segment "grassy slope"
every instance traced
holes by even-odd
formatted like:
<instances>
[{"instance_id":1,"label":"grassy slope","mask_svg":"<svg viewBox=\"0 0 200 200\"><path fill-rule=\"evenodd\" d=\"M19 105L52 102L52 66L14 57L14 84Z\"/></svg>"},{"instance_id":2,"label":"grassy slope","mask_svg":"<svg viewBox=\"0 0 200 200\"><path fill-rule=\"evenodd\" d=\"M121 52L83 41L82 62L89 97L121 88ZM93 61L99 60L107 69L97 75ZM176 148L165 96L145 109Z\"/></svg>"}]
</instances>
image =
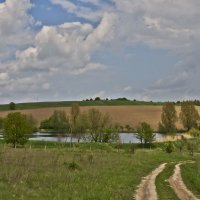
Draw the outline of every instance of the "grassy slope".
<instances>
[{"instance_id":1,"label":"grassy slope","mask_svg":"<svg viewBox=\"0 0 200 200\"><path fill-rule=\"evenodd\" d=\"M0 199L28 199L75 199L88 200L101 199L120 200L131 199L134 191L141 180L141 177L145 176L162 162L177 161L187 159L186 157L180 155L174 154L169 155L159 150L137 150L135 154L131 154L121 149L122 150L113 149L112 146L104 144L92 144L92 151L87 144L76 145L76 148L65 148L61 147L53 148L48 147L46 153L45 150L40 148L32 149L12 149L8 147L3 148L3 143L0 146L0 164L1 168L0 173ZM80 166L81 170L69 170L66 163L74 161Z\"/></svg>"},{"instance_id":2,"label":"grassy slope","mask_svg":"<svg viewBox=\"0 0 200 200\"><path fill-rule=\"evenodd\" d=\"M196 159L196 163L192 164L181 165L182 172L182 177L184 182L189 190L191 190L199 199L200 197L200 157L199 155Z\"/></svg>"}]
</instances>

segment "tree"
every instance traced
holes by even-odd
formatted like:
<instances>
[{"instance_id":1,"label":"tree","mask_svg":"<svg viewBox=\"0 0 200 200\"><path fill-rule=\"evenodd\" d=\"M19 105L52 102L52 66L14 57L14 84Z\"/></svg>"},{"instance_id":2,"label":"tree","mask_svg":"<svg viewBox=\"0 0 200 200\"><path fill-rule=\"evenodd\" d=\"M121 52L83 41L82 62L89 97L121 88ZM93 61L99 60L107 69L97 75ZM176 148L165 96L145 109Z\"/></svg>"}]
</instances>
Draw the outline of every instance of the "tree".
<instances>
[{"instance_id":1,"label":"tree","mask_svg":"<svg viewBox=\"0 0 200 200\"><path fill-rule=\"evenodd\" d=\"M175 103L171 103L169 102L165 104L162 109L161 122L160 124L159 122L159 129L161 132L168 133L172 134L176 132L176 123L178 118L177 117L176 110L174 104Z\"/></svg>"},{"instance_id":2,"label":"tree","mask_svg":"<svg viewBox=\"0 0 200 200\"><path fill-rule=\"evenodd\" d=\"M59 110L55 111L54 112L49 118L50 119L43 120L40 125L40 129L50 129L54 131L55 132L64 133L68 131L69 129L69 120L66 116L65 112L63 111L57 111Z\"/></svg>"},{"instance_id":3,"label":"tree","mask_svg":"<svg viewBox=\"0 0 200 200\"><path fill-rule=\"evenodd\" d=\"M118 123L114 123L116 124L110 124L110 126L107 126L104 130L102 138L102 142L108 143L109 142L115 141L119 141L119 137L120 127Z\"/></svg>"},{"instance_id":4,"label":"tree","mask_svg":"<svg viewBox=\"0 0 200 200\"><path fill-rule=\"evenodd\" d=\"M181 106L180 119L181 122L184 128L188 131L193 128L197 128L198 124L198 121L200 118L199 114L195 107L193 103L189 101L185 101L187 102L183 102Z\"/></svg>"},{"instance_id":5,"label":"tree","mask_svg":"<svg viewBox=\"0 0 200 200\"><path fill-rule=\"evenodd\" d=\"M10 102L9 105L9 109L11 110L15 110L16 106L14 102Z\"/></svg>"},{"instance_id":6,"label":"tree","mask_svg":"<svg viewBox=\"0 0 200 200\"><path fill-rule=\"evenodd\" d=\"M112 141L117 139L118 131L119 131L119 127L118 125L114 125L112 124L110 116L106 113L106 114L101 113L99 110L93 108L93 109L88 110L88 130L90 134L91 138L92 141L97 142L108 142L112 140Z\"/></svg>"},{"instance_id":7,"label":"tree","mask_svg":"<svg viewBox=\"0 0 200 200\"><path fill-rule=\"evenodd\" d=\"M84 135L82 134L86 133L88 125L88 122L87 115L84 111L83 113L79 114L77 118L76 124L76 128L77 132L76 135L78 138L78 142L80 141L81 135Z\"/></svg>"},{"instance_id":8,"label":"tree","mask_svg":"<svg viewBox=\"0 0 200 200\"><path fill-rule=\"evenodd\" d=\"M76 130L76 125L78 117L80 113L80 109L78 104L74 103L76 104L72 104L70 112L70 119L71 125L70 123L71 129L71 133L75 133L76 132L75 128Z\"/></svg>"},{"instance_id":9,"label":"tree","mask_svg":"<svg viewBox=\"0 0 200 200\"><path fill-rule=\"evenodd\" d=\"M26 118L30 123L32 127L33 132L37 132L38 130L37 126L37 122L33 116L32 115L31 113L30 115L26 115Z\"/></svg>"},{"instance_id":10,"label":"tree","mask_svg":"<svg viewBox=\"0 0 200 200\"><path fill-rule=\"evenodd\" d=\"M23 145L27 142L29 137L32 132L32 126L30 122L27 118L26 115L24 115L19 112L14 112L16 113L11 113L7 115L7 116L4 120L4 126L3 135L6 142L9 143L13 144L13 145L15 148L17 144Z\"/></svg>"},{"instance_id":11,"label":"tree","mask_svg":"<svg viewBox=\"0 0 200 200\"><path fill-rule=\"evenodd\" d=\"M52 127L55 132L63 133L67 132L67 131L69 128L69 122L64 111L60 111L56 110L58 111L54 111L53 115L50 118L50 122Z\"/></svg>"},{"instance_id":12,"label":"tree","mask_svg":"<svg viewBox=\"0 0 200 200\"><path fill-rule=\"evenodd\" d=\"M147 143L151 144L155 139L155 133L154 135L153 130L149 124L145 122L143 122L139 125L138 130L136 136L136 137L140 139L141 143L145 142L144 143L146 147Z\"/></svg>"},{"instance_id":13,"label":"tree","mask_svg":"<svg viewBox=\"0 0 200 200\"><path fill-rule=\"evenodd\" d=\"M98 110L93 108L93 109L88 110L88 128L91 135L92 141L97 142L101 142L101 138L102 124L102 113Z\"/></svg>"},{"instance_id":14,"label":"tree","mask_svg":"<svg viewBox=\"0 0 200 200\"><path fill-rule=\"evenodd\" d=\"M100 97L96 97L95 100L96 101L100 101L102 99Z\"/></svg>"},{"instance_id":15,"label":"tree","mask_svg":"<svg viewBox=\"0 0 200 200\"><path fill-rule=\"evenodd\" d=\"M4 120L1 116L0 119L0 130L4 129L3 128L3 124Z\"/></svg>"}]
</instances>

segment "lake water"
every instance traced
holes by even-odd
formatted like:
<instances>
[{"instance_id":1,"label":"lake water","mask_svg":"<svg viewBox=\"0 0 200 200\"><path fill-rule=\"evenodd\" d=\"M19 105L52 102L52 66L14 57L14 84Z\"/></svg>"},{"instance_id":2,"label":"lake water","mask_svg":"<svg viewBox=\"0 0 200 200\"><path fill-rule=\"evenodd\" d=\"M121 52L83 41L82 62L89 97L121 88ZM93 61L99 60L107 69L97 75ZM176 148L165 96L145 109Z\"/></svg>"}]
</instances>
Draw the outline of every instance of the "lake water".
<instances>
[{"instance_id":1,"label":"lake water","mask_svg":"<svg viewBox=\"0 0 200 200\"><path fill-rule=\"evenodd\" d=\"M43 133L37 132L38 133L33 133L31 137L30 136L30 140L42 141L46 141L63 142L69 142L71 141L71 137L67 136L64 134L47 133ZM136 137L135 133L120 133L119 135L121 143L140 143L140 142ZM159 141L164 137L162 134L156 133L156 140ZM81 142L87 142L87 133L85 139L81 138L80 141ZM72 138L72 142L78 142L78 138L74 137ZM2 139L2 134L0 134L0 139Z\"/></svg>"}]
</instances>

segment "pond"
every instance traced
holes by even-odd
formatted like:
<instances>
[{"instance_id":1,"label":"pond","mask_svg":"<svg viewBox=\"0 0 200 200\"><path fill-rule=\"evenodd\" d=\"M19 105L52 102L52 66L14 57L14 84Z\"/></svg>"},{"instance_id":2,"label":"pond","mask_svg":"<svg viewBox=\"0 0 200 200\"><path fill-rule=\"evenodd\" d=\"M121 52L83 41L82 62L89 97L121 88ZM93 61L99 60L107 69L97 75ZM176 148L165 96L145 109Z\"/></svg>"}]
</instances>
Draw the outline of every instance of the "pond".
<instances>
[{"instance_id":1,"label":"pond","mask_svg":"<svg viewBox=\"0 0 200 200\"><path fill-rule=\"evenodd\" d=\"M64 135L60 134L50 133L44 133L36 132L38 133L33 133L30 139L30 140L45 141L53 141L66 142L70 142L72 137ZM136 134L134 133L121 133L119 134L120 142L123 143L140 143L140 141L136 138ZM164 137L162 134L156 133L156 140L159 141ZM85 137L80 139L80 142L87 142L90 140L87 140L87 136L90 136L87 134L85 134ZM78 138L74 137L72 138L72 142L78 142Z\"/></svg>"}]
</instances>

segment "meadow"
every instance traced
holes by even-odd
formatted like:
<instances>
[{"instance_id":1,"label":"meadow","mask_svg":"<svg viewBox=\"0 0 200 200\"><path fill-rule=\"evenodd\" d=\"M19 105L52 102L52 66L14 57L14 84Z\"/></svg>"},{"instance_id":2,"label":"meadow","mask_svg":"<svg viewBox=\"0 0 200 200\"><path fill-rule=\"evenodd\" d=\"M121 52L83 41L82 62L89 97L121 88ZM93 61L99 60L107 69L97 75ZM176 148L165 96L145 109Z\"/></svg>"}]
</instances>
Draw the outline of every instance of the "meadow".
<instances>
[{"instance_id":1,"label":"meadow","mask_svg":"<svg viewBox=\"0 0 200 200\"><path fill-rule=\"evenodd\" d=\"M161 148L147 149L137 149L133 152L130 144L123 145L86 143L69 145L71 144L54 143L30 142L23 148L19 148L15 149L3 143L0 144L0 164L1 168L0 173L0 199L55 199L98 200L102 199L119 200L132 199L134 192L142 177L144 177L160 164L164 162L168 163L191 159L188 154L181 154L177 152L170 154L165 153ZM166 178L172 173L172 167L161 173L161 178L157 178L156 183L160 196L168 194L173 195L173 191L168 187L164 187L163 182L163 177Z\"/></svg>"}]
</instances>

